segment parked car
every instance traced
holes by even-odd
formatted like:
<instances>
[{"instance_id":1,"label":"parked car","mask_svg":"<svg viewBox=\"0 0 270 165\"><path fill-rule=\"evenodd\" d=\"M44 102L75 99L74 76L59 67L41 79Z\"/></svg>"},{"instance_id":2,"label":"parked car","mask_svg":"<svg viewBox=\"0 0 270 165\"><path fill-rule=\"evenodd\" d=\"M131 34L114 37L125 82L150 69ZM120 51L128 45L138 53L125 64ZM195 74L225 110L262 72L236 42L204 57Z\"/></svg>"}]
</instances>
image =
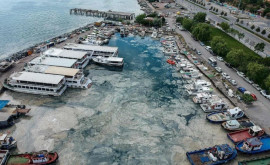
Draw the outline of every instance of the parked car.
<instances>
[{"instance_id":1,"label":"parked car","mask_svg":"<svg viewBox=\"0 0 270 165\"><path fill-rule=\"evenodd\" d=\"M232 68L231 64L226 62L225 61L225 65L230 68Z\"/></svg>"},{"instance_id":2,"label":"parked car","mask_svg":"<svg viewBox=\"0 0 270 165\"><path fill-rule=\"evenodd\" d=\"M202 42L200 42L201 47L202 46L204 46L206 45Z\"/></svg>"},{"instance_id":3,"label":"parked car","mask_svg":"<svg viewBox=\"0 0 270 165\"><path fill-rule=\"evenodd\" d=\"M201 52L197 50L197 54L200 55L201 55Z\"/></svg>"},{"instance_id":4,"label":"parked car","mask_svg":"<svg viewBox=\"0 0 270 165\"><path fill-rule=\"evenodd\" d=\"M257 101L257 98L255 94L251 93L250 95L251 95L254 101Z\"/></svg>"},{"instance_id":5,"label":"parked car","mask_svg":"<svg viewBox=\"0 0 270 165\"><path fill-rule=\"evenodd\" d=\"M239 87L237 88L239 92L243 93L247 90L246 89L242 87Z\"/></svg>"},{"instance_id":6,"label":"parked car","mask_svg":"<svg viewBox=\"0 0 270 165\"><path fill-rule=\"evenodd\" d=\"M255 84L252 84L253 87L259 91L261 91L262 90L259 85L254 83Z\"/></svg>"},{"instance_id":7,"label":"parked car","mask_svg":"<svg viewBox=\"0 0 270 165\"><path fill-rule=\"evenodd\" d=\"M244 78L248 83L253 84L253 81L248 78L249 77L244 77Z\"/></svg>"},{"instance_id":8,"label":"parked car","mask_svg":"<svg viewBox=\"0 0 270 165\"><path fill-rule=\"evenodd\" d=\"M237 84L237 82L235 80L231 79L230 82L232 85L236 86Z\"/></svg>"},{"instance_id":9,"label":"parked car","mask_svg":"<svg viewBox=\"0 0 270 165\"><path fill-rule=\"evenodd\" d=\"M217 59L222 62L223 60L223 58L219 56L217 56Z\"/></svg>"},{"instance_id":10,"label":"parked car","mask_svg":"<svg viewBox=\"0 0 270 165\"><path fill-rule=\"evenodd\" d=\"M263 89L260 93L265 97L268 99L270 99L270 95L264 90Z\"/></svg>"},{"instance_id":11,"label":"parked car","mask_svg":"<svg viewBox=\"0 0 270 165\"><path fill-rule=\"evenodd\" d=\"M227 73L223 72L222 74L223 78L229 80L230 78L230 77Z\"/></svg>"},{"instance_id":12,"label":"parked car","mask_svg":"<svg viewBox=\"0 0 270 165\"><path fill-rule=\"evenodd\" d=\"M242 72L237 71L237 73L240 77L244 77L246 75Z\"/></svg>"},{"instance_id":13,"label":"parked car","mask_svg":"<svg viewBox=\"0 0 270 165\"><path fill-rule=\"evenodd\" d=\"M219 67L215 67L215 70L219 73L223 72L221 71L223 70Z\"/></svg>"}]
</instances>

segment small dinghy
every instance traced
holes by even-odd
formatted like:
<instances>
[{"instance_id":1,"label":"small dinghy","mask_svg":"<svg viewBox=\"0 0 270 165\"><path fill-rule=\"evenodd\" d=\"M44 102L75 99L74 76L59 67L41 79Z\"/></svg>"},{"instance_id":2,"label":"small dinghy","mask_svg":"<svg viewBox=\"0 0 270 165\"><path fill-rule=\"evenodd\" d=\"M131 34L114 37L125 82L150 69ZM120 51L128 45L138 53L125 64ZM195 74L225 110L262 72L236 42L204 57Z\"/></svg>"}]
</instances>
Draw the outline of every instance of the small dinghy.
<instances>
[{"instance_id":1,"label":"small dinghy","mask_svg":"<svg viewBox=\"0 0 270 165\"><path fill-rule=\"evenodd\" d=\"M218 112L211 113L206 116L207 120L213 123L219 123L230 120L242 118L244 116L244 112L238 107L235 107L235 108L227 110L228 111Z\"/></svg>"},{"instance_id":2,"label":"small dinghy","mask_svg":"<svg viewBox=\"0 0 270 165\"><path fill-rule=\"evenodd\" d=\"M227 144L223 144L221 145L217 145L213 147L203 149L189 152L186 153L188 159L192 165L216 165L225 163L233 159L237 156L237 150L231 147Z\"/></svg>"},{"instance_id":3,"label":"small dinghy","mask_svg":"<svg viewBox=\"0 0 270 165\"><path fill-rule=\"evenodd\" d=\"M222 126L225 130L230 131L235 131L240 130L254 126L255 124L248 119L243 119L241 120L230 120L222 123Z\"/></svg>"},{"instance_id":4,"label":"small dinghy","mask_svg":"<svg viewBox=\"0 0 270 165\"><path fill-rule=\"evenodd\" d=\"M245 160L238 162L238 165L269 165L270 163L270 156L266 156L268 157L258 158L257 158L249 160Z\"/></svg>"},{"instance_id":5,"label":"small dinghy","mask_svg":"<svg viewBox=\"0 0 270 165\"><path fill-rule=\"evenodd\" d=\"M245 140L249 138L262 136L265 133L263 129L258 126L253 126L249 128L248 128L238 131L232 132L227 134L228 138L234 143L237 143L243 140Z\"/></svg>"},{"instance_id":6,"label":"small dinghy","mask_svg":"<svg viewBox=\"0 0 270 165\"><path fill-rule=\"evenodd\" d=\"M267 134L267 136L260 137L256 137L248 139L244 141L242 141L237 144L236 145L236 149L241 152L243 153L250 154L262 153L263 152L270 151L270 138Z\"/></svg>"}]
</instances>

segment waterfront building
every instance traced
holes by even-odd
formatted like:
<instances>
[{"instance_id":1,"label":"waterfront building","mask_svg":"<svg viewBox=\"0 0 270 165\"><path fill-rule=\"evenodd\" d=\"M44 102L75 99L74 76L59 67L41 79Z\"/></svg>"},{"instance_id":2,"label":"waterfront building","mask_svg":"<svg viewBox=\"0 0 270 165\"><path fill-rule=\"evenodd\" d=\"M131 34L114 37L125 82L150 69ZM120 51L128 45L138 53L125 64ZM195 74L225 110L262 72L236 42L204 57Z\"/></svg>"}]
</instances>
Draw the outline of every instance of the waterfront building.
<instances>
[{"instance_id":1,"label":"waterfront building","mask_svg":"<svg viewBox=\"0 0 270 165\"><path fill-rule=\"evenodd\" d=\"M23 69L25 69L25 71L30 72L42 73L49 74L60 75L65 76L66 80L66 84L68 87L77 88L85 88L83 89L90 88L92 84L92 83L91 79L87 77L86 78L81 69L69 68L53 66L38 65L34 65L32 66L27 66Z\"/></svg>"},{"instance_id":2,"label":"waterfront building","mask_svg":"<svg viewBox=\"0 0 270 165\"><path fill-rule=\"evenodd\" d=\"M78 61L75 59L70 59L62 58L52 57L40 56L42 57L37 57L28 63L28 65L32 66L33 65L41 65L54 66L70 68L79 68L78 64L76 62Z\"/></svg>"},{"instance_id":3,"label":"waterfront building","mask_svg":"<svg viewBox=\"0 0 270 165\"><path fill-rule=\"evenodd\" d=\"M55 96L59 96L65 91L67 87L66 84L66 80L64 76L60 75L47 74L30 72L22 71L24 72L16 72L10 75L11 76L5 80L4 86L8 89L18 92L35 94L46 95Z\"/></svg>"},{"instance_id":4,"label":"waterfront building","mask_svg":"<svg viewBox=\"0 0 270 165\"><path fill-rule=\"evenodd\" d=\"M78 44L68 43L62 48L69 50L82 51L86 51L88 53L89 59L93 59L91 58L99 56L106 57L118 57L118 47L101 46L93 45L88 45Z\"/></svg>"},{"instance_id":5,"label":"waterfront building","mask_svg":"<svg viewBox=\"0 0 270 165\"><path fill-rule=\"evenodd\" d=\"M77 64L79 69L85 68L89 62L89 59L87 55L87 52L83 51L75 51L62 49L52 48L47 50L42 54L48 57L55 57L62 58L73 59L77 60Z\"/></svg>"}]
</instances>

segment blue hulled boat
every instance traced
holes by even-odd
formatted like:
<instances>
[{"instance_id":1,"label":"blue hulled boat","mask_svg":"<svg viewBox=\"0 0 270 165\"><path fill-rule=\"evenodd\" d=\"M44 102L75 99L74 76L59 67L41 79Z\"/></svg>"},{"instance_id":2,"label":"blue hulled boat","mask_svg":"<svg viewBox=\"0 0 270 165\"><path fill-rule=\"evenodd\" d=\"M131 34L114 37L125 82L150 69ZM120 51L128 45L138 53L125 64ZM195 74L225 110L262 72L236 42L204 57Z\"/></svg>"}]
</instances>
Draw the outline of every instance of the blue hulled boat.
<instances>
[{"instance_id":1,"label":"blue hulled boat","mask_svg":"<svg viewBox=\"0 0 270 165\"><path fill-rule=\"evenodd\" d=\"M206 116L207 120L213 123L219 123L227 121L232 120L238 119L244 117L245 114L244 113L240 108L236 107L232 109L227 109L229 110L221 112L217 112L211 113Z\"/></svg>"},{"instance_id":2,"label":"blue hulled boat","mask_svg":"<svg viewBox=\"0 0 270 165\"><path fill-rule=\"evenodd\" d=\"M216 165L225 163L233 159L237 156L237 150L231 147L227 144L223 144L221 145L217 145L213 147L203 149L194 151L188 152L186 154L189 160L192 165Z\"/></svg>"},{"instance_id":3,"label":"blue hulled boat","mask_svg":"<svg viewBox=\"0 0 270 165\"><path fill-rule=\"evenodd\" d=\"M245 140L240 142L236 145L236 149L241 152L249 154L254 154L263 152L270 151L270 136L266 135L268 136L258 137L256 137Z\"/></svg>"}]
</instances>

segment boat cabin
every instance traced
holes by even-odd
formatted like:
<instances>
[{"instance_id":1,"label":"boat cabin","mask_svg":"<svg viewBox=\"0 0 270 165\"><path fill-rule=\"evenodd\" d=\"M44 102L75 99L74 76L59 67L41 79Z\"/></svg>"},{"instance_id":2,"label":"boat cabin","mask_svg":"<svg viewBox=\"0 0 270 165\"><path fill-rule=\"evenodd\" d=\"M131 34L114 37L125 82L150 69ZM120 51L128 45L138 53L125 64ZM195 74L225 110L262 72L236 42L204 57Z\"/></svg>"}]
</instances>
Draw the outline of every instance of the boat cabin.
<instances>
[{"instance_id":1,"label":"boat cabin","mask_svg":"<svg viewBox=\"0 0 270 165\"><path fill-rule=\"evenodd\" d=\"M244 112L238 107L234 107L236 108L230 109L227 111L229 116L233 118L237 118L238 116L242 116Z\"/></svg>"},{"instance_id":2,"label":"boat cabin","mask_svg":"<svg viewBox=\"0 0 270 165\"><path fill-rule=\"evenodd\" d=\"M255 137L253 138L247 139L244 143L242 149L246 151L251 151L260 150L263 144L259 138Z\"/></svg>"},{"instance_id":3,"label":"boat cabin","mask_svg":"<svg viewBox=\"0 0 270 165\"><path fill-rule=\"evenodd\" d=\"M233 149L227 144L223 144L221 145L217 145L210 150L209 155L209 156L214 162L218 160L224 160L229 158L233 153Z\"/></svg>"},{"instance_id":4,"label":"boat cabin","mask_svg":"<svg viewBox=\"0 0 270 165\"><path fill-rule=\"evenodd\" d=\"M1 149L10 149L17 146L17 143L13 137L8 137L7 134L2 134L0 137L0 145Z\"/></svg>"},{"instance_id":5,"label":"boat cabin","mask_svg":"<svg viewBox=\"0 0 270 165\"><path fill-rule=\"evenodd\" d=\"M259 133L260 135L262 131L263 131L261 127L255 125L255 126L250 127L249 130L249 134L254 137L259 135Z\"/></svg>"},{"instance_id":6,"label":"boat cabin","mask_svg":"<svg viewBox=\"0 0 270 165\"><path fill-rule=\"evenodd\" d=\"M228 120L230 121L226 121L226 127L230 129L236 129L240 127L240 123L236 120Z\"/></svg>"},{"instance_id":7,"label":"boat cabin","mask_svg":"<svg viewBox=\"0 0 270 165\"><path fill-rule=\"evenodd\" d=\"M212 95L207 93L198 93L193 99L194 103L199 103L200 104L209 102L209 101L212 97Z\"/></svg>"},{"instance_id":8,"label":"boat cabin","mask_svg":"<svg viewBox=\"0 0 270 165\"><path fill-rule=\"evenodd\" d=\"M60 58L73 59L77 60L76 65L78 66L77 68L81 69L86 67L89 62L88 55L87 57L87 52L83 51L76 51L61 49L53 48L51 48L47 50L42 54L48 57L55 57Z\"/></svg>"},{"instance_id":9,"label":"boat cabin","mask_svg":"<svg viewBox=\"0 0 270 165\"><path fill-rule=\"evenodd\" d=\"M44 163L48 162L47 156L46 158L44 154L36 154L38 155L33 155L32 159L33 163L37 164L40 163Z\"/></svg>"}]
</instances>

